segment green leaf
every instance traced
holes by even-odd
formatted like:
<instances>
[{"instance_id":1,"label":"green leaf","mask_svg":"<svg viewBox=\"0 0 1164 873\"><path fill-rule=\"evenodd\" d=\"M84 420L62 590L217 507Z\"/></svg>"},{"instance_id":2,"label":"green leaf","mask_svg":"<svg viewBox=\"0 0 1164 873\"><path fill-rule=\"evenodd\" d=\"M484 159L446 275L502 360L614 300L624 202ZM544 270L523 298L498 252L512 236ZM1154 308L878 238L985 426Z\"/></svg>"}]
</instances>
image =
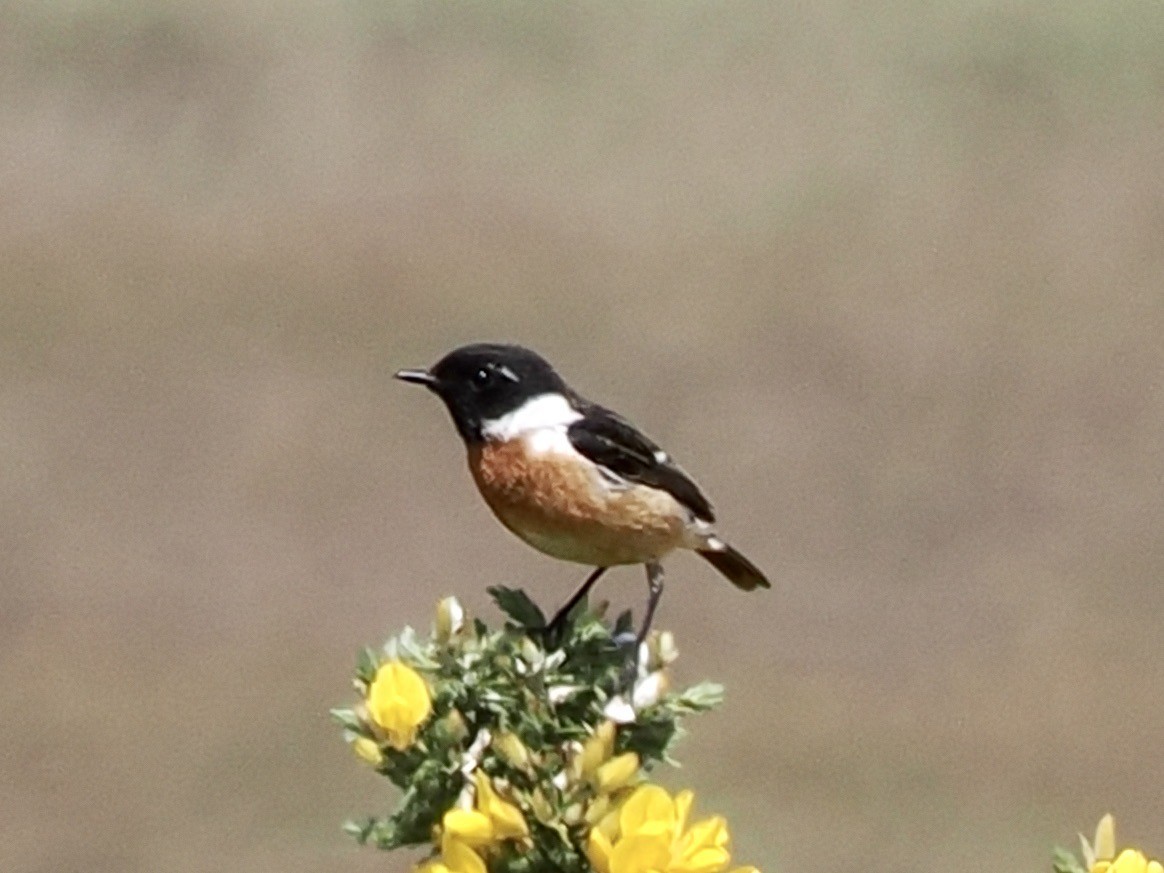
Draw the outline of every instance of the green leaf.
<instances>
[{"instance_id":1,"label":"green leaf","mask_svg":"<svg viewBox=\"0 0 1164 873\"><path fill-rule=\"evenodd\" d=\"M698 712L710 710L721 705L725 694L724 687L718 683L706 681L693 686L678 695L675 702L681 709L691 712Z\"/></svg>"},{"instance_id":2,"label":"green leaf","mask_svg":"<svg viewBox=\"0 0 1164 873\"><path fill-rule=\"evenodd\" d=\"M354 837L360 845L366 844L370 836L379 824L378 820L374 818L369 818L361 822L351 820L345 821L342 827L344 831Z\"/></svg>"},{"instance_id":3,"label":"green leaf","mask_svg":"<svg viewBox=\"0 0 1164 873\"><path fill-rule=\"evenodd\" d=\"M363 647L357 655L357 665L356 672L357 678L365 684L370 684L374 679L379 665L376 651L368 647Z\"/></svg>"},{"instance_id":4,"label":"green leaf","mask_svg":"<svg viewBox=\"0 0 1164 873\"><path fill-rule=\"evenodd\" d=\"M1055 873L1088 873L1082 865L1071 852L1061 847L1055 847L1052 865Z\"/></svg>"},{"instance_id":5,"label":"green leaf","mask_svg":"<svg viewBox=\"0 0 1164 873\"><path fill-rule=\"evenodd\" d=\"M540 630L545 628L547 624L544 614L538 606L533 602L523 590L510 588L503 586L491 586L487 590L499 609L520 627L531 630Z\"/></svg>"},{"instance_id":6,"label":"green leaf","mask_svg":"<svg viewBox=\"0 0 1164 873\"><path fill-rule=\"evenodd\" d=\"M362 734L363 730L363 726L353 710L346 708L334 708L330 710L330 715L343 727L353 732Z\"/></svg>"}]
</instances>

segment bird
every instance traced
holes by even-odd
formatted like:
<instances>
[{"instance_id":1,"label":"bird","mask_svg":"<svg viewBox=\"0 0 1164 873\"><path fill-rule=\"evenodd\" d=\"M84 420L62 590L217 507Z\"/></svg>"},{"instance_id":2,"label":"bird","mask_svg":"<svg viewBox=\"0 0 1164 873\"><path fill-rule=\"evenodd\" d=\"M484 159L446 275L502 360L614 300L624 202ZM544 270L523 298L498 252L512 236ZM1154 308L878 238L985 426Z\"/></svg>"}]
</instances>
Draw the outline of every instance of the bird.
<instances>
[{"instance_id":1,"label":"bird","mask_svg":"<svg viewBox=\"0 0 1164 873\"><path fill-rule=\"evenodd\" d=\"M501 524L530 546L553 557L595 568L548 624L548 634L559 628L605 572L616 565L645 565L649 592L644 621L636 637L635 652L648 634L665 585L661 560L675 550L691 550L706 560L735 586L746 591L771 588L763 572L716 533L714 508L694 480L663 450L624 417L581 396L567 384L546 359L526 347L502 343L474 343L451 350L429 369L399 369L394 378L426 387L444 403L467 450L468 466L480 494Z\"/></svg>"}]
</instances>

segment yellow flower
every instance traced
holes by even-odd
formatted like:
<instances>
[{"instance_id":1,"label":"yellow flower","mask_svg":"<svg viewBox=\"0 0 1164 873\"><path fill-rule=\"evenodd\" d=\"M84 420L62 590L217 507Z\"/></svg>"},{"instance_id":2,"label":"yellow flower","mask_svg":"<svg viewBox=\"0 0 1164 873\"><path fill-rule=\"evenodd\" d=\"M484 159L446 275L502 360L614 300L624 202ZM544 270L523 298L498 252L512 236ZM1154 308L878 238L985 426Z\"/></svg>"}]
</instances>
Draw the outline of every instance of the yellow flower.
<instances>
[{"instance_id":1,"label":"yellow flower","mask_svg":"<svg viewBox=\"0 0 1164 873\"><path fill-rule=\"evenodd\" d=\"M477 810L461 809L455 808L446 812L442 819L443 834L447 837L475 848L489 845L497 839L492 820L485 814Z\"/></svg>"},{"instance_id":2,"label":"yellow flower","mask_svg":"<svg viewBox=\"0 0 1164 873\"><path fill-rule=\"evenodd\" d=\"M1164 868L1159 861L1149 860L1142 852L1132 849L1124 849L1108 867L1107 862L1099 862L1094 869L1098 870L1106 869L1108 873L1160 873Z\"/></svg>"},{"instance_id":3,"label":"yellow flower","mask_svg":"<svg viewBox=\"0 0 1164 873\"><path fill-rule=\"evenodd\" d=\"M624 837L615 844L610 856L610 873L662 873L676 869L671 866L671 853L667 838L663 835L640 834Z\"/></svg>"},{"instance_id":4,"label":"yellow flower","mask_svg":"<svg viewBox=\"0 0 1164 873\"><path fill-rule=\"evenodd\" d=\"M416 873L487 873L487 868L484 861L471 847L455 839L447 839L442 842L442 852L440 858L426 863L417 868Z\"/></svg>"},{"instance_id":5,"label":"yellow flower","mask_svg":"<svg viewBox=\"0 0 1164 873\"><path fill-rule=\"evenodd\" d=\"M378 766L383 760L383 754L378 745L375 741L363 736L356 735L351 741L351 747L354 753L361 759L374 766Z\"/></svg>"},{"instance_id":6,"label":"yellow flower","mask_svg":"<svg viewBox=\"0 0 1164 873\"><path fill-rule=\"evenodd\" d=\"M473 776L476 790L476 801L473 809L455 808L446 811L442 818L441 837L442 847L451 843L459 843L474 849L486 849L506 839L527 839L531 833L520 809L499 796L485 773L479 769Z\"/></svg>"},{"instance_id":7,"label":"yellow flower","mask_svg":"<svg viewBox=\"0 0 1164 873\"><path fill-rule=\"evenodd\" d=\"M474 775L476 790L476 807L478 811L488 817L492 824L495 840L514 839L523 839L529 837L530 831L521 811L517 806L502 799L496 792L487 774L478 769Z\"/></svg>"},{"instance_id":8,"label":"yellow flower","mask_svg":"<svg viewBox=\"0 0 1164 873\"><path fill-rule=\"evenodd\" d=\"M367 693L366 704L370 719L385 732L390 745L399 750L407 748L414 740L418 728L428 717L433 709L428 688L421 676L409 666L399 661L389 661L380 666Z\"/></svg>"},{"instance_id":9,"label":"yellow flower","mask_svg":"<svg viewBox=\"0 0 1164 873\"><path fill-rule=\"evenodd\" d=\"M587 857L597 873L610 873L610 859L613 849L613 844L610 838L596 827L590 831L585 850Z\"/></svg>"},{"instance_id":10,"label":"yellow flower","mask_svg":"<svg viewBox=\"0 0 1164 873\"><path fill-rule=\"evenodd\" d=\"M617 727L613 721L608 720L601 723L590 737L583 743L581 752L576 760L580 775L586 779L592 778L600 766L609 760L613 753L616 731Z\"/></svg>"},{"instance_id":11,"label":"yellow flower","mask_svg":"<svg viewBox=\"0 0 1164 873\"><path fill-rule=\"evenodd\" d=\"M1117 855L1113 816L1109 813L1102 818L1097 827L1095 840L1091 844L1081 835L1084 858L1090 873L1164 873L1164 868L1159 861L1149 859L1140 851L1133 849L1125 849Z\"/></svg>"},{"instance_id":12,"label":"yellow flower","mask_svg":"<svg viewBox=\"0 0 1164 873\"><path fill-rule=\"evenodd\" d=\"M627 752L609 760L598 768L594 775L595 788L602 794L609 794L627 785L638 773L640 766L639 756L633 752Z\"/></svg>"},{"instance_id":13,"label":"yellow flower","mask_svg":"<svg viewBox=\"0 0 1164 873\"><path fill-rule=\"evenodd\" d=\"M646 783L639 787L629 796L618 810L607 815L589 832L586 850L588 858L598 873L724 873L730 860L728 849L729 835L725 820L718 816L703 819L688 827L687 822L694 797L692 791L681 791L673 799L664 788ZM753 868L738 868L732 873L759 873Z\"/></svg>"},{"instance_id":14,"label":"yellow flower","mask_svg":"<svg viewBox=\"0 0 1164 873\"><path fill-rule=\"evenodd\" d=\"M642 833L665 833L670 836L684 828L689 810L693 800L693 793L688 790L681 791L673 800L666 790L657 785L647 784L637 789L622 806L619 817L619 832L624 836Z\"/></svg>"}]
</instances>

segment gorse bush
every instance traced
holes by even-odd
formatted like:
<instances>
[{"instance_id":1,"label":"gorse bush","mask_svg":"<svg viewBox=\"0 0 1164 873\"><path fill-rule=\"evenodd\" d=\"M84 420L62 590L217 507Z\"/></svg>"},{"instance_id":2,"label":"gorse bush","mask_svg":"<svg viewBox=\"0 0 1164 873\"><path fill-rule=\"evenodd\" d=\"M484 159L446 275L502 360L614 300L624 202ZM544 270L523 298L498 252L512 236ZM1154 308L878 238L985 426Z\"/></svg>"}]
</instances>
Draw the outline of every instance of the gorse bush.
<instances>
[{"instance_id":1,"label":"gorse bush","mask_svg":"<svg viewBox=\"0 0 1164 873\"><path fill-rule=\"evenodd\" d=\"M611 624L584 608L575 610L552 645L546 645L543 614L521 591L499 588L490 591L507 620L499 631L467 616L453 597L441 602L429 637L407 628L379 649L363 651L354 678L359 700L353 707L333 710L356 754L403 791L394 813L347 824L357 840L387 849L428 845L433 856L421 868L432 873L516 873L520 871L721 873L730 867L729 832L723 817L693 818L693 792L670 793L647 780L654 767L669 761L685 717L719 705L723 689L709 682L672 690L668 669L678 655L671 633L653 632L636 653L629 612ZM626 669L633 656L633 677Z\"/></svg>"}]
</instances>

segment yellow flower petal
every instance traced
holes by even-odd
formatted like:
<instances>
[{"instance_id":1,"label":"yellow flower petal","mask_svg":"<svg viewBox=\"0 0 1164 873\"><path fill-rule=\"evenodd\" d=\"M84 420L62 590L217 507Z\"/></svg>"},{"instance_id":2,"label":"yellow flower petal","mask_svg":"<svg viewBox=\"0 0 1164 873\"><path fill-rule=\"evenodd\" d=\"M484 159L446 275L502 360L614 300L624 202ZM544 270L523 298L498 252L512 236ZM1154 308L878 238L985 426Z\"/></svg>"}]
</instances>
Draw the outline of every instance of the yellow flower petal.
<instances>
[{"instance_id":1,"label":"yellow flower petal","mask_svg":"<svg viewBox=\"0 0 1164 873\"><path fill-rule=\"evenodd\" d=\"M595 731L583 744L579 762L581 775L586 779L590 779L601 765L611 758L613 751L616 729L614 722L607 720L600 724Z\"/></svg>"},{"instance_id":2,"label":"yellow flower petal","mask_svg":"<svg viewBox=\"0 0 1164 873\"><path fill-rule=\"evenodd\" d=\"M675 813L676 832L680 833L685 829L689 816L690 810L694 800L694 795L692 791L688 789L684 789L677 794L674 799Z\"/></svg>"},{"instance_id":3,"label":"yellow flower petal","mask_svg":"<svg viewBox=\"0 0 1164 873\"><path fill-rule=\"evenodd\" d=\"M490 814L499 839L522 839L529 836L529 828L520 809L514 805L506 802L501 802L491 810Z\"/></svg>"},{"instance_id":4,"label":"yellow flower petal","mask_svg":"<svg viewBox=\"0 0 1164 873\"><path fill-rule=\"evenodd\" d=\"M476 847L489 845L498 839L491 819L480 811L454 808L446 812L442 819L443 832L451 839Z\"/></svg>"},{"instance_id":5,"label":"yellow flower petal","mask_svg":"<svg viewBox=\"0 0 1164 873\"><path fill-rule=\"evenodd\" d=\"M1124 849L1116 858L1110 868L1110 873L1146 873L1148 865L1146 857L1139 851L1132 849Z\"/></svg>"},{"instance_id":6,"label":"yellow flower petal","mask_svg":"<svg viewBox=\"0 0 1164 873\"><path fill-rule=\"evenodd\" d=\"M488 775L482 769L476 769L473 774L476 804L477 808L485 811L487 807L499 799Z\"/></svg>"},{"instance_id":7,"label":"yellow flower petal","mask_svg":"<svg viewBox=\"0 0 1164 873\"><path fill-rule=\"evenodd\" d=\"M620 830L624 838L634 835L650 824L654 830L661 825L670 833L673 829L676 819L676 811L672 800L664 788L652 784L645 784L638 787L622 806L619 819Z\"/></svg>"},{"instance_id":8,"label":"yellow flower petal","mask_svg":"<svg viewBox=\"0 0 1164 873\"><path fill-rule=\"evenodd\" d=\"M725 849L713 847L703 847L688 855L674 861L669 869L673 873L719 873L725 869L730 859L730 855Z\"/></svg>"},{"instance_id":9,"label":"yellow flower petal","mask_svg":"<svg viewBox=\"0 0 1164 873\"><path fill-rule=\"evenodd\" d=\"M620 821L620 809L614 809L604 815L598 822L597 828L612 842L619 836L620 830L619 819Z\"/></svg>"},{"instance_id":10,"label":"yellow flower petal","mask_svg":"<svg viewBox=\"0 0 1164 873\"><path fill-rule=\"evenodd\" d=\"M609 873L665 873L670 867L670 849L669 840L662 836L633 835L622 839L616 843L610 856Z\"/></svg>"},{"instance_id":11,"label":"yellow flower petal","mask_svg":"<svg viewBox=\"0 0 1164 873\"><path fill-rule=\"evenodd\" d=\"M730 839L725 819L721 816L714 816L696 823L682 838L681 845L686 850L693 851L708 847L720 849L726 848Z\"/></svg>"},{"instance_id":12,"label":"yellow flower petal","mask_svg":"<svg viewBox=\"0 0 1164 873\"><path fill-rule=\"evenodd\" d=\"M497 839L521 839L529 836L529 828L520 809L515 805L504 800L497 794L487 774L478 769L473 776L477 791L476 802L477 809L491 820Z\"/></svg>"},{"instance_id":13,"label":"yellow flower petal","mask_svg":"<svg viewBox=\"0 0 1164 873\"><path fill-rule=\"evenodd\" d=\"M585 807L583 819L586 823L592 827L597 826L610 813L612 806L610 795L603 795L595 798Z\"/></svg>"},{"instance_id":14,"label":"yellow flower petal","mask_svg":"<svg viewBox=\"0 0 1164 873\"><path fill-rule=\"evenodd\" d=\"M483 859L469 846L456 840L447 840L442 845L442 860L451 873L487 873L487 868Z\"/></svg>"},{"instance_id":15,"label":"yellow flower petal","mask_svg":"<svg viewBox=\"0 0 1164 873\"><path fill-rule=\"evenodd\" d=\"M610 873L610 858L613 848L611 840L598 828L592 828L589 833L585 850L587 857L596 873Z\"/></svg>"},{"instance_id":16,"label":"yellow flower petal","mask_svg":"<svg viewBox=\"0 0 1164 873\"><path fill-rule=\"evenodd\" d=\"M741 867L734 868L728 873L760 873L759 869L753 866L745 866Z\"/></svg>"},{"instance_id":17,"label":"yellow flower petal","mask_svg":"<svg viewBox=\"0 0 1164 873\"><path fill-rule=\"evenodd\" d=\"M627 785L638 773L640 766L639 756L633 752L628 752L611 759L599 767L594 775L594 781L598 791L605 794L611 793Z\"/></svg>"},{"instance_id":18,"label":"yellow flower petal","mask_svg":"<svg viewBox=\"0 0 1164 873\"><path fill-rule=\"evenodd\" d=\"M431 712L431 698L426 684L421 676L409 666L398 661L389 661L380 666L367 694L366 705L370 719L386 732L390 744L401 751L411 745L418 727L427 719Z\"/></svg>"},{"instance_id":19,"label":"yellow flower petal","mask_svg":"<svg viewBox=\"0 0 1164 873\"><path fill-rule=\"evenodd\" d=\"M1147 866L1147 873L1164 873L1164 868L1159 861L1152 860Z\"/></svg>"}]
</instances>

